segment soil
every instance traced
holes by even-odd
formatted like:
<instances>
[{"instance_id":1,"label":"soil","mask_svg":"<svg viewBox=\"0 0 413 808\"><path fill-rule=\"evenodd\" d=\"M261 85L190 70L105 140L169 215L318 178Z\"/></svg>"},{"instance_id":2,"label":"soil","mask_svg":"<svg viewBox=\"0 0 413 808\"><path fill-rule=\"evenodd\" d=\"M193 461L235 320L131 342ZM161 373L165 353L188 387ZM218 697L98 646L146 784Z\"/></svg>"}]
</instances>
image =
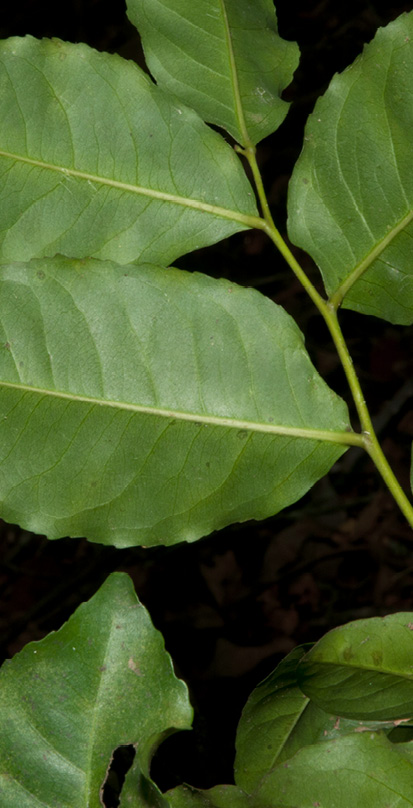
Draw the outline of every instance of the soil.
<instances>
[{"instance_id":1,"label":"soil","mask_svg":"<svg viewBox=\"0 0 413 808\"><path fill-rule=\"evenodd\" d=\"M0 635L2 657L10 657L24 645L59 627L82 601L90 598L112 570L128 571L157 628L161 630L178 674L188 682L196 716L193 733L179 733L164 742L153 763L153 775L164 789L185 781L202 788L232 780L235 729L243 705L253 687L297 644L315 641L331 628L351 620L413 609L413 548L411 531L383 486L367 456L353 449L300 502L265 522L235 525L191 545L181 544L171 548L117 550L81 540L64 539L52 542L2 522L0 532L2 563L0 575ZM334 73L347 67L378 28L413 7L413 2L283 0L277 3L280 34L300 42L302 62L285 97L294 103L283 127L259 147L259 159L276 224L284 235L287 181L302 145L304 121ZM409 491L409 469L413 423L413 329L395 326L343 310L341 322L385 452L402 485ZM306 343L315 365L331 387L348 400L346 384L326 329L302 290L260 232L239 235L177 262L180 267L200 269L257 288L285 307L306 334ZM10 6L1 19L0 37L29 33L87 42L98 49L113 51L142 62L136 32L127 21L121 0L71 0L61 3L26 0ZM307 257L300 256L307 271L319 286L318 273Z\"/></svg>"}]
</instances>

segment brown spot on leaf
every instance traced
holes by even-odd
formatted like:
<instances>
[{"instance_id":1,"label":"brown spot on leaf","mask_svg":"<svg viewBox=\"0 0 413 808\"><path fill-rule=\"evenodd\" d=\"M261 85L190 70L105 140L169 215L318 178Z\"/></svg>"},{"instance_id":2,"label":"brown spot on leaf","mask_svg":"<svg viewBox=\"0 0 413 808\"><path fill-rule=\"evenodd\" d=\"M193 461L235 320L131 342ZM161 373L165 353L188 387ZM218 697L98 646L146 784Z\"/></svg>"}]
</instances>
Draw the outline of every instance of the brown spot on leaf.
<instances>
[{"instance_id":1,"label":"brown spot on leaf","mask_svg":"<svg viewBox=\"0 0 413 808\"><path fill-rule=\"evenodd\" d=\"M139 667L135 662L131 656L128 661L128 668L134 672L137 676L141 676L143 675Z\"/></svg>"}]
</instances>

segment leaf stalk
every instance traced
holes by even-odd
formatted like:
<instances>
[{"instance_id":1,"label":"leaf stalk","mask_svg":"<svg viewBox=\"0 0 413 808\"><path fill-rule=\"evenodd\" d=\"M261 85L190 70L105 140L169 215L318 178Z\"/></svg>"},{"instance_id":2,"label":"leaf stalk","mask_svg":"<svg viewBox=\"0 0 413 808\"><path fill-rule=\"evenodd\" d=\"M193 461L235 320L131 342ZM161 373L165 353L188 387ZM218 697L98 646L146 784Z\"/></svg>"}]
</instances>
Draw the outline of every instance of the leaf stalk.
<instances>
[{"instance_id":1,"label":"leaf stalk","mask_svg":"<svg viewBox=\"0 0 413 808\"><path fill-rule=\"evenodd\" d=\"M376 435L368 408L362 391L361 386L345 341L334 307L329 303L323 302L324 312L323 316L331 335L345 373L357 411L361 426L364 439L364 448L370 456L386 485L411 527L413 528L413 506L401 487L390 466L384 454Z\"/></svg>"},{"instance_id":2,"label":"leaf stalk","mask_svg":"<svg viewBox=\"0 0 413 808\"><path fill-rule=\"evenodd\" d=\"M413 529L413 506L401 487L384 454L376 435L368 408L346 343L337 316L337 309L343 299L346 289L342 289L340 295L335 294L330 301L325 300L318 292L308 277L284 240L275 225L270 212L258 165L256 159L255 148L239 149L243 153L250 165L263 215L261 230L265 231L283 256L324 319L338 353L355 405L360 423L362 432L353 434L361 439L361 445L369 455L393 497L409 524Z\"/></svg>"}]
</instances>

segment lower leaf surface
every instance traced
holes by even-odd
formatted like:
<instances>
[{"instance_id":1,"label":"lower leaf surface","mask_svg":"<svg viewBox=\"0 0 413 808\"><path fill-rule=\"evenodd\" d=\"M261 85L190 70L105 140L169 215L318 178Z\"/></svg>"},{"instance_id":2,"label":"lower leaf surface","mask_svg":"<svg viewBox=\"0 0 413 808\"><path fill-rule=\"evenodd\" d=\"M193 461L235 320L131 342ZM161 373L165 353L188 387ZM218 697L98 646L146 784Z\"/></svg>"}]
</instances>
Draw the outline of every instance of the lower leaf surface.
<instances>
[{"instance_id":1,"label":"lower leaf surface","mask_svg":"<svg viewBox=\"0 0 413 808\"><path fill-rule=\"evenodd\" d=\"M346 406L318 376L305 350L301 333L285 311L255 291L197 274L150 266L122 267L99 261L71 261L60 257L0 268L0 491L3 518L50 537L79 536L119 546L163 544L194 540L231 522L270 516L300 498L346 449L334 437L350 429Z\"/></svg>"},{"instance_id":2,"label":"lower leaf surface","mask_svg":"<svg viewBox=\"0 0 413 808\"><path fill-rule=\"evenodd\" d=\"M303 150L295 166L289 191L289 236L293 243L309 252L320 268L327 291L335 306L342 304L346 308L383 318L393 323L410 325L413 321L413 281L411 255L411 242L413 231L413 187L411 167L411 134L413 119L413 98L411 80L413 65L413 13L401 15L386 27L378 30L374 39L350 67L334 77L324 96L318 100L306 127Z\"/></svg>"}]
</instances>

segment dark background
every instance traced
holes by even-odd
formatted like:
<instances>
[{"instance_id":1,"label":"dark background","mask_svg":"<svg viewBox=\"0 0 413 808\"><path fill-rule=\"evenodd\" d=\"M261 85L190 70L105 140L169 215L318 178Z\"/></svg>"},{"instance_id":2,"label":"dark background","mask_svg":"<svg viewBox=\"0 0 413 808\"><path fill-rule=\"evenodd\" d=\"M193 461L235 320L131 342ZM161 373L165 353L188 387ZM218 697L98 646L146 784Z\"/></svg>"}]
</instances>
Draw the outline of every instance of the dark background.
<instances>
[{"instance_id":1,"label":"dark background","mask_svg":"<svg viewBox=\"0 0 413 808\"><path fill-rule=\"evenodd\" d=\"M11 656L29 641L39 639L65 621L81 601L89 599L112 570L126 570L133 578L138 593L164 637L178 673L188 682L196 714L194 732L175 735L163 743L152 770L163 789L184 781L203 788L222 782L231 782L236 723L249 692L298 643L314 641L332 627L354 619L413 609L413 568L412 535L367 457L353 448L301 502L266 522L236 525L191 545L184 544L169 548L117 550L77 540L50 541L0 522L0 637L2 658ZM301 147L305 120L334 73L350 64L378 28L413 7L413 2L397 3L361 0L350 2L291 0L277 3L280 35L299 42L303 59L285 96L293 105L281 129L259 146L259 160L275 222L284 235L287 181ZM410 446L413 435L412 330L342 311L341 322L385 452L405 489L409 489ZM308 349L319 372L335 390L349 401L345 380L323 322L292 275L261 232L241 234L175 263L181 267L196 269L258 288L292 313L306 335ZM23 0L0 12L0 37L15 35L54 36L114 52L143 64L137 33L127 20L122 0ZM319 286L318 274L308 257L300 255L304 267Z\"/></svg>"}]
</instances>

